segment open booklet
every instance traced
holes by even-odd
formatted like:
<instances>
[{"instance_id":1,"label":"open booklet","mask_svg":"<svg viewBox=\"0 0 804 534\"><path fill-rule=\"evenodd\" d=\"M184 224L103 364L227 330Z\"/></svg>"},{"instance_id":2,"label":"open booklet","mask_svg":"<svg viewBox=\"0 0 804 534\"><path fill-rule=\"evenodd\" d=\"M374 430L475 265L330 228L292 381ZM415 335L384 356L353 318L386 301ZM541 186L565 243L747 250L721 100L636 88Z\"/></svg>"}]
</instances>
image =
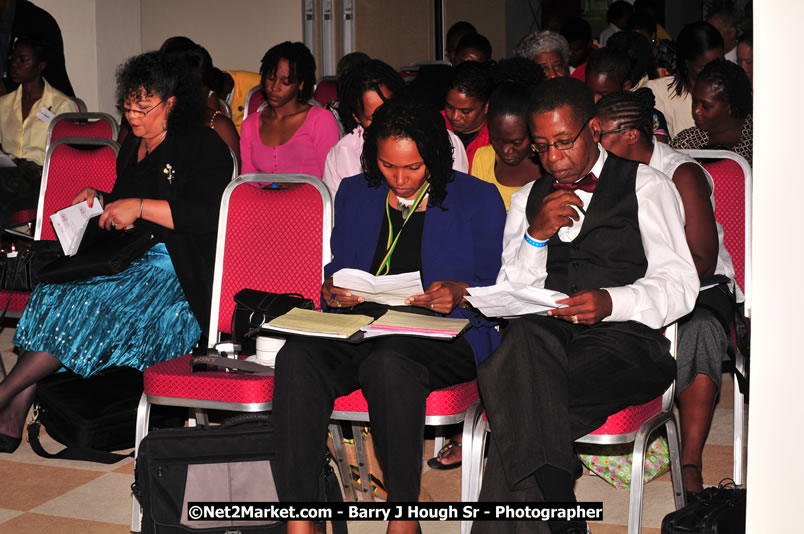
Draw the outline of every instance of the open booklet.
<instances>
[{"instance_id":1,"label":"open booklet","mask_svg":"<svg viewBox=\"0 0 804 534\"><path fill-rule=\"evenodd\" d=\"M379 276L374 276L362 270L345 268L334 273L333 278L334 286L350 290L353 295L363 297L366 301L393 306L400 306L405 305L405 300L411 296L420 294L424 292L419 271L395 275Z\"/></svg>"},{"instance_id":2,"label":"open booklet","mask_svg":"<svg viewBox=\"0 0 804 534\"><path fill-rule=\"evenodd\" d=\"M370 338L389 335L406 335L442 339L451 339L461 334L469 325L469 321L465 319L455 319L390 310L377 319L365 315L330 313L322 313L305 309L295 308L263 325L262 329L271 332L280 332L289 334L337 339L353 342L358 342Z\"/></svg>"},{"instance_id":3,"label":"open booklet","mask_svg":"<svg viewBox=\"0 0 804 534\"><path fill-rule=\"evenodd\" d=\"M499 317L508 318L537 313L545 314L548 310L566 306L556 304L556 301L569 297L564 293L518 283L504 282L493 286L468 288L469 295L465 297L468 302L487 317Z\"/></svg>"},{"instance_id":4,"label":"open booklet","mask_svg":"<svg viewBox=\"0 0 804 534\"><path fill-rule=\"evenodd\" d=\"M77 253L82 240L91 219L103 213L103 209L99 201L94 202L90 208L86 200L58 211L50 217L56 234L61 245L63 251L66 256L72 256Z\"/></svg>"}]
</instances>

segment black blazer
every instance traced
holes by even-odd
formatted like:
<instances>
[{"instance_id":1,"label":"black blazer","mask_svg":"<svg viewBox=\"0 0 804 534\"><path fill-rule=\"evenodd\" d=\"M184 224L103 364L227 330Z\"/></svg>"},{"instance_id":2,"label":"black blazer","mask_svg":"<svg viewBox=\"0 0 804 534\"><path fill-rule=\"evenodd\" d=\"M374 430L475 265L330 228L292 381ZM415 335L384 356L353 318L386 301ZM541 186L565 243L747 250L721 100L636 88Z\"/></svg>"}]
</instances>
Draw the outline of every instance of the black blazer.
<instances>
[{"instance_id":1,"label":"black blazer","mask_svg":"<svg viewBox=\"0 0 804 534\"><path fill-rule=\"evenodd\" d=\"M232 177L233 161L227 147L215 132L207 127L199 126L175 131L169 131L164 141L149 155L137 164L137 154L141 139L129 134L120 150L117 161L117 177L113 191L106 197L106 203L125 198L139 198L168 200L174 223L174 231L142 220L134 226L148 229L165 243L182 288L190 306L204 333L208 334L211 293L218 219L222 194Z\"/></svg>"}]
</instances>

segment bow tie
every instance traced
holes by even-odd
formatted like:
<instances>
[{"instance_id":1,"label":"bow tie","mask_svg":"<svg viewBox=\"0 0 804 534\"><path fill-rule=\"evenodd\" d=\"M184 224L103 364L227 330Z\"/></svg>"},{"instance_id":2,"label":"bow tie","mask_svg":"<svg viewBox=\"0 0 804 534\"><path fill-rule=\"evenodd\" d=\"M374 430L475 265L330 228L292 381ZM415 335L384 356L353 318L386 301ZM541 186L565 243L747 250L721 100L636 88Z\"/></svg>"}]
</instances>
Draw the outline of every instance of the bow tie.
<instances>
[{"instance_id":1,"label":"bow tie","mask_svg":"<svg viewBox=\"0 0 804 534\"><path fill-rule=\"evenodd\" d=\"M553 190L567 190L574 191L578 189L591 193L595 191L596 186L598 179L594 173L590 172L580 181L570 184L565 184L557 182L553 184Z\"/></svg>"}]
</instances>

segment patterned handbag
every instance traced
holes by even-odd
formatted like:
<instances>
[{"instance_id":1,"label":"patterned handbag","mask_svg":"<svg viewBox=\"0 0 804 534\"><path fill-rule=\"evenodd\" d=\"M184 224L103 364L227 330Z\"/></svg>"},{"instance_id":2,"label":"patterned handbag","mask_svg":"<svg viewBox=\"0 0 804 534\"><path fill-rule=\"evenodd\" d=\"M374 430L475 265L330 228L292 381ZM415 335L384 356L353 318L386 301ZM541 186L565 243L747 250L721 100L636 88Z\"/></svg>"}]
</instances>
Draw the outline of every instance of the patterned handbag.
<instances>
[{"instance_id":1,"label":"patterned handbag","mask_svg":"<svg viewBox=\"0 0 804 534\"><path fill-rule=\"evenodd\" d=\"M590 471L618 489L629 488L631 483L632 465L632 453L624 454L622 446L616 445L603 446L595 445L593 449L600 454L579 454L581 461ZM644 472L643 479L645 483L662 475L670 470L670 455L666 438L662 434L653 440L647 449L644 461Z\"/></svg>"}]
</instances>

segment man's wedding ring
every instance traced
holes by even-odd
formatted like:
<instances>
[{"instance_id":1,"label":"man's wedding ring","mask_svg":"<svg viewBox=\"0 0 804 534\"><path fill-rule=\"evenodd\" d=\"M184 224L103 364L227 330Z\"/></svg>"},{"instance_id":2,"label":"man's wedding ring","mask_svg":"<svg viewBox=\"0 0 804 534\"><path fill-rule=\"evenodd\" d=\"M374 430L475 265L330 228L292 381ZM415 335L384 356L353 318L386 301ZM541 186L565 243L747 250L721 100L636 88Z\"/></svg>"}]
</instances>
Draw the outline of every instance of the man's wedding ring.
<instances>
[{"instance_id":1,"label":"man's wedding ring","mask_svg":"<svg viewBox=\"0 0 804 534\"><path fill-rule=\"evenodd\" d=\"M572 318L572 323L575 324L579 324L578 316L577 315L573 315Z\"/></svg>"},{"instance_id":2,"label":"man's wedding ring","mask_svg":"<svg viewBox=\"0 0 804 534\"><path fill-rule=\"evenodd\" d=\"M116 220L115 222L114 219L111 223L111 226L114 228L118 227L117 226Z\"/></svg>"}]
</instances>

